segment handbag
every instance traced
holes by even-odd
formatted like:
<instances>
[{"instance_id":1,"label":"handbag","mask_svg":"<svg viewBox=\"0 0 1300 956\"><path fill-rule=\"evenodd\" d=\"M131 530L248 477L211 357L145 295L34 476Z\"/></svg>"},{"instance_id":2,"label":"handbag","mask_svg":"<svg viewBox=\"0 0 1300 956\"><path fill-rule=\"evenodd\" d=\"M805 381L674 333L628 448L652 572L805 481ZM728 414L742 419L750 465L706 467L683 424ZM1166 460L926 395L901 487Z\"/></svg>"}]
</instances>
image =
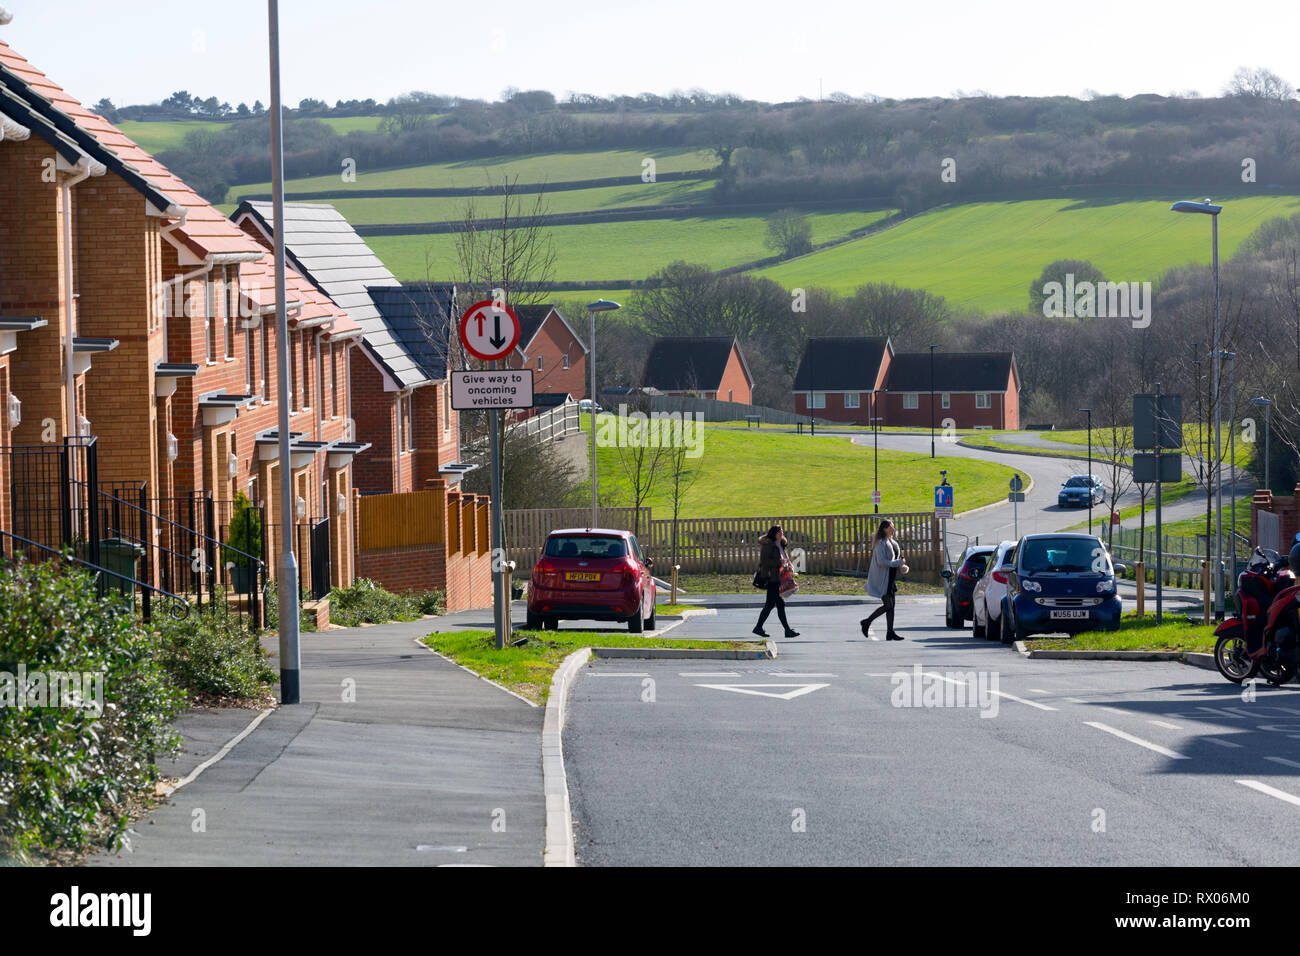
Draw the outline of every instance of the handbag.
<instances>
[{"instance_id":1,"label":"handbag","mask_svg":"<svg viewBox=\"0 0 1300 956\"><path fill-rule=\"evenodd\" d=\"M793 568L788 562L782 566L780 574L780 584L778 590L779 595L783 598L797 592L798 586Z\"/></svg>"}]
</instances>

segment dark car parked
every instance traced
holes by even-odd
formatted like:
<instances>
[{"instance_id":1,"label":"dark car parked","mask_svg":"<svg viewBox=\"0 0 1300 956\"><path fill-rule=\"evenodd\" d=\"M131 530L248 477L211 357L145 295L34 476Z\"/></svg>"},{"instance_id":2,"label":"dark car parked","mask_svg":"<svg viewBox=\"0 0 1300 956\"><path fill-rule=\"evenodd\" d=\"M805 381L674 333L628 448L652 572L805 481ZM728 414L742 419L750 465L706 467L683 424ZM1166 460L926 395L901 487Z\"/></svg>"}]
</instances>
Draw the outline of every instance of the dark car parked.
<instances>
[{"instance_id":1,"label":"dark car parked","mask_svg":"<svg viewBox=\"0 0 1300 956\"><path fill-rule=\"evenodd\" d=\"M1100 504L1105 500L1106 488L1101 478L1095 475L1074 475L1064 482L1058 496L1058 506L1063 508L1068 507L1087 507Z\"/></svg>"},{"instance_id":2,"label":"dark car parked","mask_svg":"<svg viewBox=\"0 0 1300 956\"><path fill-rule=\"evenodd\" d=\"M945 621L948 628L962 628L966 620L972 620L974 616L972 594L976 584L986 571L986 564L996 549L993 545L975 545L967 548L958 561L956 573L946 569L942 573L945 583Z\"/></svg>"},{"instance_id":3,"label":"dark car parked","mask_svg":"<svg viewBox=\"0 0 1300 956\"><path fill-rule=\"evenodd\" d=\"M1004 627L1011 627L1017 641L1034 634L1063 633L1069 634L1091 630L1119 630L1122 603L1116 588L1116 572L1125 570L1124 565L1115 563L1099 537L1079 533L1041 533L1023 537L1017 548L1013 565L1008 573L1007 593L1002 610Z\"/></svg>"}]
</instances>

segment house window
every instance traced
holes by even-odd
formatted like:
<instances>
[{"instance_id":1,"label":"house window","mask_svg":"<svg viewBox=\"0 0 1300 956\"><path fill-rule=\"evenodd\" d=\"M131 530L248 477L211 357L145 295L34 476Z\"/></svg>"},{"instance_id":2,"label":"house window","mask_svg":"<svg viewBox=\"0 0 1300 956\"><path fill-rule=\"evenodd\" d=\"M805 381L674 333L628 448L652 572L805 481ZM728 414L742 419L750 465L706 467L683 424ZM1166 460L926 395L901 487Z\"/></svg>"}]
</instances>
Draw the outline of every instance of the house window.
<instances>
[{"instance_id":1,"label":"house window","mask_svg":"<svg viewBox=\"0 0 1300 956\"><path fill-rule=\"evenodd\" d=\"M245 357L246 371L246 392L250 395L258 395L258 390L256 378L256 344L254 332L246 329L245 336L246 353Z\"/></svg>"},{"instance_id":2,"label":"house window","mask_svg":"<svg viewBox=\"0 0 1300 956\"><path fill-rule=\"evenodd\" d=\"M302 402L303 408L309 408L312 394L311 383L311 351L313 335L309 332L305 332L300 335L302 347L301 353L302 369L302 383L303 387Z\"/></svg>"},{"instance_id":3,"label":"house window","mask_svg":"<svg viewBox=\"0 0 1300 956\"><path fill-rule=\"evenodd\" d=\"M844 408L849 408L856 409L860 407L860 393L846 393L844 397Z\"/></svg>"},{"instance_id":4,"label":"house window","mask_svg":"<svg viewBox=\"0 0 1300 956\"><path fill-rule=\"evenodd\" d=\"M399 452L404 453L411 450L411 395L398 395L397 405L398 421L398 442Z\"/></svg>"},{"instance_id":5,"label":"house window","mask_svg":"<svg viewBox=\"0 0 1300 956\"><path fill-rule=\"evenodd\" d=\"M338 363L335 345L331 344L330 351L331 400L331 418L338 418Z\"/></svg>"},{"instance_id":6,"label":"house window","mask_svg":"<svg viewBox=\"0 0 1300 956\"><path fill-rule=\"evenodd\" d=\"M203 282L204 306L204 321L206 352L206 360L209 364L215 363L217 351L216 340L216 329L211 302L211 283L206 278Z\"/></svg>"},{"instance_id":7,"label":"house window","mask_svg":"<svg viewBox=\"0 0 1300 956\"><path fill-rule=\"evenodd\" d=\"M237 337L236 319L237 315L235 311L230 308L230 292L232 287L228 275L228 270L223 267L222 274L223 282L222 286L223 302L226 314L225 319L225 358L231 361L235 360L235 344Z\"/></svg>"},{"instance_id":8,"label":"house window","mask_svg":"<svg viewBox=\"0 0 1300 956\"><path fill-rule=\"evenodd\" d=\"M905 393L903 396L903 408L906 410L915 410L919 408L918 393Z\"/></svg>"},{"instance_id":9,"label":"house window","mask_svg":"<svg viewBox=\"0 0 1300 956\"><path fill-rule=\"evenodd\" d=\"M449 384L443 383L441 387L441 395L443 415L443 428L445 434L450 431L450 415L451 411L450 402L450 391Z\"/></svg>"},{"instance_id":10,"label":"house window","mask_svg":"<svg viewBox=\"0 0 1300 956\"><path fill-rule=\"evenodd\" d=\"M986 409L990 408L990 397L989 393L977 393L975 397L975 407L978 409Z\"/></svg>"},{"instance_id":11,"label":"house window","mask_svg":"<svg viewBox=\"0 0 1300 956\"><path fill-rule=\"evenodd\" d=\"M825 400L826 398L824 393L814 393L811 394L811 400L810 407L814 409L825 409Z\"/></svg>"},{"instance_id":12,"label":"house window","mask_svg":"<svg viewBox=\"0 0 1300 956\"><path fill-rule=\"evenodd\" d=\"M298 411L298 388L297 351L294 347L295 338L299 333L290 332L287 359L290 379L289 384L290 413Z\"/></svg>"},{"instance_id":13,"label":"house window","mask_svg":"<svg viewBox=\"0 0 1300 956\"><path fill-rule=\"evenodd\" d=\"M951 397L950 393L942 393L941 406L944 409L949 409L951 406Z\"/></svg>"},{"instance_id":14,"label":"house window","mask_svg":"<svg viewBox=\"0 0 1300 956\"><path fill-rule=\"evenodd\" d=\"M562 358L562 366L564 370L569 370L569 357L566 353Z\"/></svg>"},{"instance_id":15,"label":"house window","mask_svg":"<svg viewBox=\"0 0 1300 956\"><path fill-rule=\"evenodd\" d=\"M324 349L319 337L315 337L316 346L318 415L321 420L325 420L326 414L324 361Z\"/></svg>"},{"instance_id":16,"label":"house window","mask_svg":"<svg viewBox=\"0 0 1300 956\"><path fill-rule=\"evenodd\" d=\"M729 389L728 392L728 399L727 399L730 403L733 399L733 390Z\"/></svg>"},{"instance_id":17,"label":"house window","mask_svg":"<svg viewBox=\"0 0 1300 956\"><path fill-rule=\"evenodd\" d=\"M260 379L258 391L264 403L270 402L270 394L269 358L270 350L269 329L264 323L261 329L261 358Z\"/></svg>"},{"instance_id":18,"label":"house window","mask_svg":"<svg viewBox=\"0 0 1300 956\"><path fill-rule=\"evenodd\" d=\"M537 358L537 371L539 372L543 371L543 357L539 355Z\"/></svg>"}]
</instances>

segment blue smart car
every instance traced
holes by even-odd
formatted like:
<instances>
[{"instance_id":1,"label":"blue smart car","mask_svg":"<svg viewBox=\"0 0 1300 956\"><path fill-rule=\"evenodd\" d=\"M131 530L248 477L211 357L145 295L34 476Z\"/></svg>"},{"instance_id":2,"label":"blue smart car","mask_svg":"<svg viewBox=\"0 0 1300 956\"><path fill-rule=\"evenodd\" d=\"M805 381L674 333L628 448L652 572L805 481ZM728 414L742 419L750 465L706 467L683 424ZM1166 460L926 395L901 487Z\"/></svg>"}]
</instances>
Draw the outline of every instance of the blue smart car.
<instances>
[{"instance_id":1,"label":"blue smart car","mask_svg":"<svg viewBox=\"0 0 1300 956\"><path fill-rule=\"evenodd\" d=\"M1026 535L1018 544L1012 566L1008 572L1007 594L1002 607L1004 626L1012 629L1015 639L1022 640L1033 634L1070 633L1092 630L1119 630L1122 603L1116 589L1116 572L1125 570L1124 564L1115 565L1100 538L1086 534L1057 532Z\"/></svg>"}]
</instances>

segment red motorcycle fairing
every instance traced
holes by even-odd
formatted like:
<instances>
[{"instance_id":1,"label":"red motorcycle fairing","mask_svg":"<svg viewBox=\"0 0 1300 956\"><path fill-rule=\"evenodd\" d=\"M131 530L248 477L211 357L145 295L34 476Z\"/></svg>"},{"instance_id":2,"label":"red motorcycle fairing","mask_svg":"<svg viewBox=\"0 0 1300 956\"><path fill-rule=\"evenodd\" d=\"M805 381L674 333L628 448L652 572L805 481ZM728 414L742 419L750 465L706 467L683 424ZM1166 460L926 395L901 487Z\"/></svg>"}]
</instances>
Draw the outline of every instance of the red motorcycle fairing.
<instances>
[{"instance_id":1,"label":"red motorcycle fairing","mask_svg":"<svg viewBox=\"0 0 1300 956\"><path fill-rule=\"evenodd\" d=\"M1300 585L1295 585L1278 592L1268 610L1265 632L1267 636L1281 623L1284 614L1294 611L1297 601L1300 597Z\"/></svg>"},{"instance_id":2,"label":"red motorcycle fairing","mask_svg":"<svg viewBox=\"0 0 1300 956\"><path fill-rule=\"evenodd\" d=\"M1238 618L1232 617L1228 617L1217 626L1214 632L1215 637L1219 637L1232 632L1242 630L1242 623Z\"/></svg>"}]
</instances>

